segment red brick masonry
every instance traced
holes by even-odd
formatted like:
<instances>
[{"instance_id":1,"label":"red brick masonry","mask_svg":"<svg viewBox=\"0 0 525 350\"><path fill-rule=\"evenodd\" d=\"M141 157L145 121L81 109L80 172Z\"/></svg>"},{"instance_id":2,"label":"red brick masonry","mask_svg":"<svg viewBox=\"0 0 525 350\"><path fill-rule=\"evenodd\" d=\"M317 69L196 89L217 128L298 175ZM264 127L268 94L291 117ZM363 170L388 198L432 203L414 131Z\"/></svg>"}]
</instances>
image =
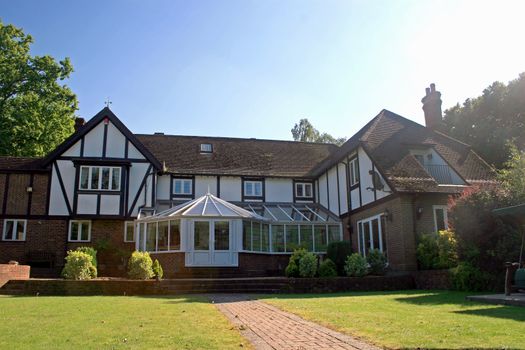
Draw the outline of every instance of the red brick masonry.
<instances>
[{"instance_id":1,"label":"red brick masonry","mask_svg":"<svg viewBox=\"0 0 525 350\"><path fill-rule=\"evenodd\" d=\"M9 280L20 280L29 279L30 273L30 266L26 265L4 264L0 264L0 288Z\"/></svg>"}]
</instances>

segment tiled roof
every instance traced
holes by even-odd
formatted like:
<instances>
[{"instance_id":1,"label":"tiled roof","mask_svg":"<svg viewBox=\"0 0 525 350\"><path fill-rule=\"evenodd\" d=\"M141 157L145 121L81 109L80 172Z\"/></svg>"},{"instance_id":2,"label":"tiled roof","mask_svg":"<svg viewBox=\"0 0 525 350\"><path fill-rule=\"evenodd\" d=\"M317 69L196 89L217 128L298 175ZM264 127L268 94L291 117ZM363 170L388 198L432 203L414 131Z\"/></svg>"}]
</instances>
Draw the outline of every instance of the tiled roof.
<instances>
[{"instance_id":1,"label":"tiled roof","mask_svg":"<svg viewBox=\"0 0 525 350\"><path fill-rule=\"evenodd\" d=\"M432 130L389 111L383 109L378 115L349 140L314 172L317 176L323 172L326 168L338 162L347 154L360 145L369 155L390 184L398 191L419 192L459 192L463 189L453 186L439 186L436 181L410 153L411 149L422 147L433 147L450 166L464 179L469 183L474 183L494 181L496 172L474 152L470 146L443 134Z\"/></svg>"},{"instance_id":2,"label":"tiled roof","mask_svg":"<svg viewBox=\"0 0 525 350\"><path fill-rule=\"evenodd\" d=\"M0 171L40 171L44 169L40 165L42 158L18 157L2 156L0 159Z\"/></svg>"},{"instance_id":3,"label":"tiled roof","mask_svg":"<svg viewBox=\"0 0 525 350\"><path fill-rule=\"evenodd\" d=\"M168 172L178 174L202 174L257 176L294 177L301 178L312 176L312 171L325 159L339 148L330 144L255 139L162 135L150 135L136 134L139 140L160 162L165 164ZM200 153L200 145L204 143L212 144L213 150L211 154Z\"/></svg>"}]
</instances>

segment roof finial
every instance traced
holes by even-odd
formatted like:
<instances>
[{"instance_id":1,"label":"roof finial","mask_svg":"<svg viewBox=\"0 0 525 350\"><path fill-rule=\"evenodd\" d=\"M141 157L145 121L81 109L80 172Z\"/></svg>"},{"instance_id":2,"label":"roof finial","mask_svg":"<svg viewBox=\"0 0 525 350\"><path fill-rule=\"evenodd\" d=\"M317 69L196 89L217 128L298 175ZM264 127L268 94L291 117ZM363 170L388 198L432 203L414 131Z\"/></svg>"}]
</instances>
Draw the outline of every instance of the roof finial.
<instances>
[{"instance_id":1,"label":"roof finial","mask_svg":"<svg viewBox=\"0 0 525 350\"><path fill-rule=\"evenodd\" d=\"M112 103L112 101L110 101L109 97L107 97L105 102L103 103L105 104L108 109L109 107Z\"/></svg>"}]
</instances>

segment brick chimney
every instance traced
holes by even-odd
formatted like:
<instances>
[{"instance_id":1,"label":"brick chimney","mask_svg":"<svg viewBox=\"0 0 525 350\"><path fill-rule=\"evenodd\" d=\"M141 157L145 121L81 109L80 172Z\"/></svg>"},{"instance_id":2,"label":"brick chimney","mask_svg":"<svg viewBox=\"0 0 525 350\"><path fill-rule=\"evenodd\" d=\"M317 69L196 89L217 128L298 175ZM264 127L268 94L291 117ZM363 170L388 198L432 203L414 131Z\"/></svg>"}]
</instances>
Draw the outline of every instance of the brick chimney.
<instances>
[{"instance_id":1,"label":"brick chimney","mask_svg":"<svg viewBox=\"0 0 525 350\"><path fill-rule=\"evenodd\" d=\"M80 117L76 117L74 126L75 132L79 130L85 123L85 119Z\"/></svg>"},{"instance_id":2,"label":"brick chimney","mask_svg":"<svg viewBox=\"0 0 525 350\"><path fill-rule=\"evenodd\" d=\"M435 83L430 84L430 88L426 88L426 95L422 99L423 107L425 118L425 123L427 128L435 129L438 125L442 123L442 112L441 108L442 102L441 98L441 93L435 90Z\"/></svg>"}]
</instances>

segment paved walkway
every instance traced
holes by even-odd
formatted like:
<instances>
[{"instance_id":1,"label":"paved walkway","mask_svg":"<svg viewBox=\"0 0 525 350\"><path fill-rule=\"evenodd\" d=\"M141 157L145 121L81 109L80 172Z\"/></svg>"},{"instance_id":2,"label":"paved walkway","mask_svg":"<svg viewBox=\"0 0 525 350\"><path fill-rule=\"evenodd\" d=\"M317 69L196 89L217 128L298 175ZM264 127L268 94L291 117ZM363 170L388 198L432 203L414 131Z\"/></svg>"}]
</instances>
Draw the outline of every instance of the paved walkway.
<instances>
[{"instance_id":1,"label":"paved walkway","mask_svg":"<svg viewBox=\"0 0 525 350\"><path fill-rule=\"evenodd\" d=\"M239 328L241 334L249 340L257 350L262 349L292 349L297 350L316 349L335 349L339 350L348 349L374 350L378 348L351 337L303 319L293 314L282 311L270 305L243 295L214 295L209 297L221 312L225 314L230 321Z\"/></svg>"}]
</instances>

